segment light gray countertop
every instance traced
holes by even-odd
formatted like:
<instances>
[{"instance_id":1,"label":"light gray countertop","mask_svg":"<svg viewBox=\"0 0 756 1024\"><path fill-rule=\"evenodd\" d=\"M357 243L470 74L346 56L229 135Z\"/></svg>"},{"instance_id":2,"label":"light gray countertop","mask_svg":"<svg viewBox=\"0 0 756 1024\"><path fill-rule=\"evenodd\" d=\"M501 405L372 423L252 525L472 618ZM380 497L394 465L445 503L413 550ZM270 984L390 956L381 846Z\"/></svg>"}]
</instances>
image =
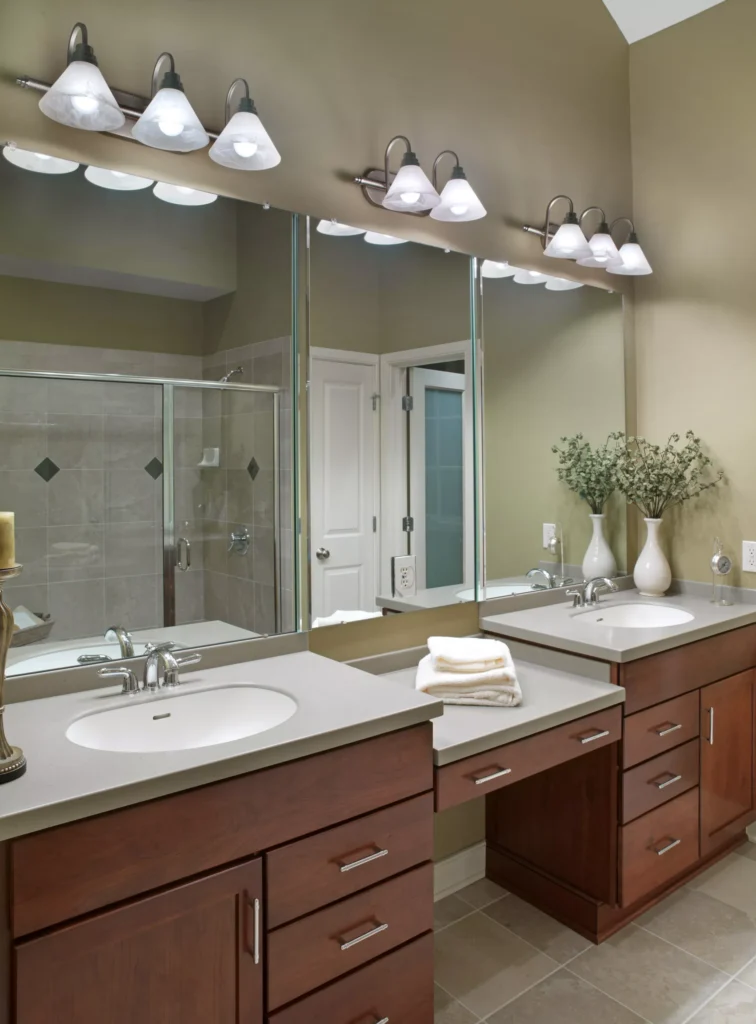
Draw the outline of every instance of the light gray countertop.
<instances>
[{"instance_id":1,"label":"light gray countertop","mask_svg":"<svg viewBox=\"0 0 756 1024\"><path fill-rule=\"evenodd\" d=\"M306 756L427 721L443 713L442 704L435 699L314 654L303 652L186 674L181 684L185 691L245 683L276 689L297 701L299 709L289 720L266 732L232 742L178 752L142 753L116 753L79 747L64 735L71 722L85 714L147 699L156 705L183 692L172 690L161 696L122 697L117 687L9 704L5 713L6 732L10 743L22 747L29 763L26 775L0 787L0 841Z\"/></svg>"},{"instance_id":2,"label":"light gray countertop","mask_svg":"<svg viewBox=\"0 0 756 1024\"><path fill-rule=\"evenodd\" d=\"M515 708L445 705L443 716L433 722L434 761L437 766L442 766L533 735L623 702L626 695L623 688L563 671L516 659L517 674L523 694L523 703ZM416 669L411 668L385 674L380 679L394 681L414 690Z\"/></svg>"},{"instance_id":3,"label":"light gray countertop","mask_svg":"<svg viewBox=\"0 0 756 1024\"><path fill-rule=\"evenodd\" d=\"M695 616L690 622L675 626L647 628L606 627L581 620L582 609L573 609L568 598L561 602L481 618L481 630L610 662L626 663L756 622L756 605L745 603L724 607L711 604L705 597L688 593L675 593L662 598L645 598L633 590L609 596L601 595L599 609L628 603L659 604L684 610Z\"/></svg>"}]
</instances>

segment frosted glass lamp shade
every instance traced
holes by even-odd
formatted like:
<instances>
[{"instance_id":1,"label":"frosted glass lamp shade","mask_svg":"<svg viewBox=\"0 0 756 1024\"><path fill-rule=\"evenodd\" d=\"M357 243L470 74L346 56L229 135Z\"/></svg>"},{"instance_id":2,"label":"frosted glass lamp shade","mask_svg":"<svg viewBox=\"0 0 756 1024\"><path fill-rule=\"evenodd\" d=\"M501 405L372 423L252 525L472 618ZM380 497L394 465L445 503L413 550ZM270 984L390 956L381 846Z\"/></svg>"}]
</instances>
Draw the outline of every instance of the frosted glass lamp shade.
<instances>
[{"instance_id":1,"label":"frosted glass lamp shade","mask_svg":"<svg viewBox=\"0 0 756 1024\"><path fill-rule=\"evenodd\" d=\"M514 277L515 284L534 285L543 284L549 280L549 276L545 274L535 271L519 269Z\"/></svg>"},{"instance_id":2,"label":"frosted glass lamp shade","mask_svg":"<svg viewBox=\"0 0 756 1024\"><path fill-rule=\"evenodd\" d=\"M545 286L546 290L553 291L566 291L575 290L583 287L582 283L566 279L552 277L547 280Z\"/></svg>"},{"instance_id":3,"label":"frosted glass lamp shade","mask_svg":"<svg viewBox=\"0 0 756 1024\"><path fill-rule=\"evenodd\" d=\"M486 216L486 211L482 204L467 180L461 167L455 166L451 177L442 191L439 204L431 210L431 217L440 221L451 222L461 222L477 220Z\"/></svg>"},{"instance_id":4,"label":"frosted glass lamp shade","mask_svg":"<svg viewBox=\"0 0 756 1024\"><path fill-rule=\"evenodd\" d=\"M320 233L331 236L338 237L354 236L358 235L365 234L366 229L356 228L339 222L335 220L319 220L316 230Z\"/></svg>"},{"instance_id":5,"label":"frosted glass lamp shade","mask_svg":"<svg viewBox=\"0 0 756 1024\"><path fill-rule=\"evenodd\" d=\"M151 179L122 172L88 165L84 173L87 180L100 187L118 191L131 191L144 189L153 184L154 179Z\"/></svg>"},{"instance_id":6,"label":"frosted glass lamp shade","mask_svg":"<svg viewBox=\"0 0 756 1024\"><path fill-rule=\"evenodd\" d=\"M488 260L483 260L481 266L481 277L493 279L512 277L519 272L517 267L512 266L507 262L499 262Z\"/></svg>"},{"instance_id":7,"label":"frosted glass lamp shade","mask_svg":"<svg viewBox=\"0 0 756 1024\"><path fill-rule=\"evenodd\" d=\"M408 240L402 238L372 231L365 232L365 242L376 245L381 245L385 246L403 244Z\"/></svg>"},{"instance_id":8,"label":"frosted glass lamp shade","mask_svg":"<svg viewBox=\"0 0 756 1024\"><path fill-rule=\"evenodd\" d=\"M592 252L583 232L579 225L577 217L574 213L569 213L545 250L545 255L555 258L578 260L591 257Z\"/></svg>"},{"instance_id":9,"label":"frosted glass lamp shade","mask_svg":"<svg viewBox=\"0 0 756 1024\"><path fill-rule=\"evenodd\" d=\"M611 236L607 223L602 223L597 231L588 242L592 256L579 259L578 263L582 266L606 269L609 262L616 259L618 255L618 249Z\"/></svg>"},{"instance_id":10,"label":"frosted glass lamp shade","mask_svg":"<svg viewBox=\"0 0 756 1024\"><path fill-rule=\"evenodd\" d=\"M45 115L57 122L70 127L94 131L112 131L121 128L125 122L125 117L97 65L86 61L72 61L39 101L39 108Z\"/></svg>"},{"instance_id":11,"label":"frosted glass lamp shade","mask_svg":"<svg viewBox=\"0 0 756 1024\"><path fill-rule=\"evenodd\" d=\"M209 155L216 163L229 168L243 170L262 170L274 167L282 161L280 155L257 114L249 111L241 110L233 115L222 132L209 151Z\"/></svg>"},{"instance_id":12,"label":"frosted glass lamp shade","mask_svg":"<svg viewBox=\"0 0 756 1024\"><path fill-rule=\"evenodd\" d=\"M410 151L405 153L402 164L384 198L382 204L385 208L396 212L413 213L428 211L440 205L441 199L430 181L421 168L415 154Z\"/></svg>"},{"instance_id":13,"label":"frosted glass lamp shade","mask_svg":"<svg viewBox=\"0 0 756 1024\"><path fill-rule=\"evenodd\" d=\"M132 136L140 142L153 148L176 152L188 152L203 148L209 144L209 138L183 91L179 89L167 87L159 89L132 129Z\"/></svg>"},{"instance_id":14,"label":"frosted glass lamp shade","mask_svg":"<svg viewBox=\"0 0 756 1024\"><path fill-rule=\"evenodd\" d=\"M177 205L190 206L202 206L216 202L218 195L198 190L185 186L179 186L172 184L158 181L153 190L154 195L161 200Z\"/></svg>"},{"instance_id":15,"label":"frosted glass lamp shade","mask_svg":"<svg viewBox=\"0 0 756 1024\"><path fill-rule=\"evenodd\" d=\"M78 168L79 164L73 161L23 149L7 144L3 149L3 156L12 164L22 169L45 174L64 174L73 172Z\"/></svg>"},{"instance_id":16,"label":"frosted glass lamp shade","mask_svg":"<svg viewBox=\"0 0 756 1024\"><path fill-rule=\"evenodd\" d=\"M637 236L634 232L620 250L617 259L610 262L607 266L608 273L623 276L645 276L653 274L653 270L638 241Z\"/></svg>"}]
</instances>

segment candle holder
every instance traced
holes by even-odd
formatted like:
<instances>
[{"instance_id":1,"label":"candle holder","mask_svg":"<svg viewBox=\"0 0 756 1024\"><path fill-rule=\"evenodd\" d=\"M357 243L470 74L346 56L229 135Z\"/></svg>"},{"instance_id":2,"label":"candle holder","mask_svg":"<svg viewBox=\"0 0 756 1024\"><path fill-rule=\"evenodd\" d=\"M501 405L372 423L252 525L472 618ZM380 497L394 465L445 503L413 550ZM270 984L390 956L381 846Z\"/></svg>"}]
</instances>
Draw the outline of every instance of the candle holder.
<instances>
[{"instance_id":1,"label":"candle holder","mask_svg":"<svg viewBox=\"0 0 756 1024\"><path fill-rule=\"evenodd\" d=\"M26 770L26 760L22 750L9 744L5 736L3 720L4 709L3 695L7 654L11 644L14 622L12 611L3 600L3 586L7 581L20 575L23 568L22 564L0 569L0 784L11 781L23 775Z\"/></svg>"}]
</instances>

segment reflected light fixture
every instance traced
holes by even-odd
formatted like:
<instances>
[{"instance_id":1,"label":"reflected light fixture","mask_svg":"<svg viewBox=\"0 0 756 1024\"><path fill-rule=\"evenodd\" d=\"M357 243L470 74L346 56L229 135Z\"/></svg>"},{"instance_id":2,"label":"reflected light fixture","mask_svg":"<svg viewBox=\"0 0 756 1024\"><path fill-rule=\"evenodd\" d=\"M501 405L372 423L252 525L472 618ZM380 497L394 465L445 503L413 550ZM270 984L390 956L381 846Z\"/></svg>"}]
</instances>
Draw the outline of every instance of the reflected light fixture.
<instances>
[{"instance_id":1,"label":"reflected light fixture","mask_svg":"<svg viewBox=\"0 0 756 1024\"><path fill-rule=\"evenodd\" d=\"M653 270L638 240L633 221L629 218L622 217L613 222L611 229L612 231L617 223L626 223L629 227L629 235L627 240L620 249L617 257L609 262L606 268L609 274L624 276L647 276L653 274Z\"/></svg>"},{"instance_id":2,"label":"reflected light fixture","mask_svg":"<svg viewBox=\"0 0 756 1024\"><path fill-rule=\"evenodd\" d=\"M380 233L373 231L366 231L365 236L365 242L370 244L386 246L402 244L407 243L407 239Z\"/></svg>"},{"instance_id":3,"label":"reflected light fixture","mask_svg":"<svg viewBox=\"0 0 756 1024\"><path fill-rule=\"evenodd\" d=\"M318 223L316 230L320 233L331 236L336 236L341 237L362 235L366 233L366 229L357 228L341 223L334 219L330 220L321 220Z\"/></svg>"},{"instance_id":4,"label":"reflected light fixture","mask_svg":"<svg viewBox=\"0 0 756 1024\"><path fill-rule=\"evenodd\" d=\"M144 189L153 184L154 179L147 178L120 171L93 166L88 166L84 173L86 179L99 187L117 191L132 191Z\"/></svg>"},{"instance_id":5,"label":"reflected light fixture","mask_svg":"<svg viewBox=\"0 0 756 1024\"><path fill-rule=\"evenodd\" d=\"M185 186L180 186L173 184L159 181L154 186L153 193L157 198L175 205L190 206L204 206L216 202L218 195L198 190Z\"/></svg>"},{"instance_id":6,"label":"reflected light fixture","mask_svg":"<svg viewBox=\"0 0 756 1024\"><path fill-rule=\"evenodd\" d=\"M262 170L274 167L280 163L281 157L259 117L255 106L250 96L248 82L244 79L238 78L231 85L227 95L225 107L225 127L209 151L209 156L220 165L234 169L245 170ZM235 113L230 117L231 106L234 92L238 84L244 87L244 94L239 101Z\"/></svg>"},{"instance_id":7,"label":"reflected light fixture","mask_svg":"<svg viewBox=\"0 0 756 1024\"><path fill-rule=\"evenodd\" d=\"M158 58L154 67L150 102L132 129L132 136L140 142L153 148L176 152L189 152L203 148L209 144L209 138L185 94L180 77L176 72L174 58L170 53L164 52ZM170 66L158 84L162 63L167 60Z\"/></svg>"},{"instance_id":8,"label":"reflected light fixture","mask_svg":"<svg viewBox=\"0 0 756 1024\"><path fill-rule=\"evenodd\" d=\"M477 220L486 216L486 210L471 187L461 166L457 154L451 150L444 150L437 156L433 166L433 186L437 191L437 172L439 163L446 154L454 158L455 164L450 177L440 195L440 203L430 211L431 218L446 222L463 222Z\"/></svg>"},{"instance_id":9,"label":"reflected light fixture","mask_svg":"<svg viewBox=\"0 0 756 1024\"><path fill-rule=\"evenodd\" d=\"M540 272L531 270L519 269L514 277L515 283L525 285L535 285L542 284L549 280L549 276Z\"/></svg>"},{"instance_id":10,"label":"reflected light fixture","mask_svg":"<svg viewBox=\"0 0 756 1024\"><path fill-rule=\"evenodd\" d=\"M580 215L579 222L581 227L587 215L594 211L601 215L601 221L597 230L592 236L588 243L592 255L578 259L578 264L582 266L602 269L606 269L609 262L618 257L618 249L612 238L604 211L599 207L589 207Z\"/></svg>"},{"instance_id":11,"label":"reflected light fixture","mask_svg":"<svg viewBox=\"0 0 756 1024\"><path fill-rule=\"evenodd\" d=\"M112 131L121 128L125 122L125 117L98 66L94 51L88 42L88 32L85 24L80 22L75 24L70 36L67 51L67 67L40 100L39 107L44 114L56 122L70 127L94 131Z\"/></svg>"},{"instance_id":12,"label":"reflected light fixture","mask_svg":"<svg viewBox=\"0 0 756 1024\"><path fill-rule=\"evenodd\" d=\"M545 285L546 290L560 292L576 290L585 286L580 282L570 280L562 278L549 277Z\"/></svg>"},{"instance_id":13,"label":"reflected light fixture","mask_svg":"<svg viewBox=\"0 0 756 1024\"><path fill-rule=\"evenodd\" d=\"M19 148L13 144L8 144L3 147L3 156L12 164L22 169L39 173L57 175L71 173L79 167L79 163L66 159L52 156L39 152L31 151Z\"/></svg>"},{"instance_id":14,"label":"reflected light fixture","mask_svg":"<svg viewBox=\"0 0 756 1024\"><path fill-rule=\"evenodd\" d=\"M484 259L481 264L481 276L490 279L513 277L520 270L506 262L498 262Z\"/></svg>"},{"instance_id":15,"label":"reflected light fixture","mask_svg":"<svg viewBox=\"0 0 756 1024\"><path fill-rule=\"evenodd\" d=\"M391 149L398 142L404 143L405 149L400 168L390 185L382 202L383 207L396 212L411 213L425 213L440 205L441 199L433 185L420 166L416 153L412 151L410 141L405 136L396 136L388 144L385 155L385 182L389 183L389 161Z\"/></svg>"}]
</instances>

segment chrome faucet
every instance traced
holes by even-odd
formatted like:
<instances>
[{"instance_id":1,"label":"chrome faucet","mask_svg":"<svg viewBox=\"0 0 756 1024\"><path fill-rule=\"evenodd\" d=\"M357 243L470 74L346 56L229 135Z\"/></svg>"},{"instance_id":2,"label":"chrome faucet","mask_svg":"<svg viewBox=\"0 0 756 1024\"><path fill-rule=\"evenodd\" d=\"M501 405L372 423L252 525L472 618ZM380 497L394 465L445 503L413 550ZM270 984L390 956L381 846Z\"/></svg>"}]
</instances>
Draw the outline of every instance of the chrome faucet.
<instances>
[{"instance_id":1,"label":"chrome faucet","mask_svg":"<svg viewBox=\"0 0 756 1024\"><path fill-rule=\"evenodd\" d=\"M149 652L144 667L143 690L154 693L159 687L174 687L180 684L179 671L181 667L196 664L201 661L201 654L190 655L182 658L176 658L173 653L173 643L153 646ZM161 668L163 673L162 682L160 676Z\"/></svg>"},{"instance_id":2,"label":"chrome faucet","mask_svg":"<svg viewBox=\"0 0 756 1024\"><path fill-rule=\"evenodd\" d=\"M541 568L533 568L526 573L527 578L531 578L537 575L541 575L545 580L548 589L553 589L556 585L556 577L547 571Z\"/></svg>"},{"instance_id":3,"label":"chrome faucet","mask_svg":"<svg viewBox=\"0 0 756 1024\"><path fill-rule=\"evenodd\" d=\"M108 628L105 634L105 639L109 641L116 641L120 644L121 657L126 658L133 658L135 653L132 636L124 627L115 625Z\"/></svg>"},{"instance_id":4,"label":"chrome faucet","mask_svg":"<svg viewBox=\"0 0 756 1024\"><path fill-rule=\"evenodd\" d=\"M584 588L577 588L566 592L568 597L572 598L573 604L573 608L590 606L588 607L594 607L598 605L600 593L604 591L617 592L619 588L610 578L595 578L585 583Z\"/></svg>"},{"instance_id":5,"label":"chrome faucet","mask_svg":"<svg viewBox=\"0 0 756 1024\"><path fill-rule=\"evenodd\" d=\"M133 670L125 666L118 666L114 667L101 668L98 674L101 678L116 678L121 679L123 683L121 692L125 695L134 695L139 693L139 684L136 675Z\"/></svg>"}]
</instances>

